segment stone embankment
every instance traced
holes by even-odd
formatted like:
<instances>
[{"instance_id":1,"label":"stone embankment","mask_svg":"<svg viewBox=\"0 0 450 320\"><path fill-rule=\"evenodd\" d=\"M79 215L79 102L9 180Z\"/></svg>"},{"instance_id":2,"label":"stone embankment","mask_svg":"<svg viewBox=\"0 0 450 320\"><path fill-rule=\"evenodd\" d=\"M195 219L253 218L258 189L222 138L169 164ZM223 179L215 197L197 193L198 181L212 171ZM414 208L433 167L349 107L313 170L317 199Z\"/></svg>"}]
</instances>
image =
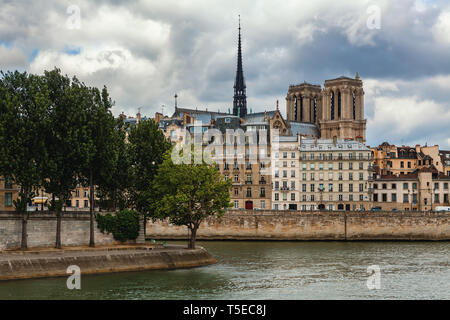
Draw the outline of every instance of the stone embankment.
<instances>
[{"instance_id":1,"label":"stone embankment","mask_svg":"<svg viewBox=\"0 0 450 320\"><path fill-rule=\"evenodd\" d=\"M173 246L161 247L145 245L138 246L116 246L93 248L68 248L64 250L48 249L38 249L26 251L6 251L0 252L0 280L5 280L48 277L67 276L71 275L67 271L68 267L74 265L80 267L81 275L87 274L129 271L152 270L187 268L209 265L217 262L202 246L190 251L182 246Z\"/></svg>"},{"instance_id":2,"label":"stone embankment","mask_svg":"<svg viewBox=\"0 0 450 320\"><path fill-rule=\"evenodd\" d=\"M450 240L450 213L446 212L345 212L322 212L274 211L270 210L262 211L229 210L220 218L212 217L205 220L201 225L197 234L197 239L206 240L342 240L346 241L363 240ZM166 221L153 222L149 221L146 228L146 237L152 239L188 239L187 227L178 227L170 224Z\"/></svg>"}]
</instances>

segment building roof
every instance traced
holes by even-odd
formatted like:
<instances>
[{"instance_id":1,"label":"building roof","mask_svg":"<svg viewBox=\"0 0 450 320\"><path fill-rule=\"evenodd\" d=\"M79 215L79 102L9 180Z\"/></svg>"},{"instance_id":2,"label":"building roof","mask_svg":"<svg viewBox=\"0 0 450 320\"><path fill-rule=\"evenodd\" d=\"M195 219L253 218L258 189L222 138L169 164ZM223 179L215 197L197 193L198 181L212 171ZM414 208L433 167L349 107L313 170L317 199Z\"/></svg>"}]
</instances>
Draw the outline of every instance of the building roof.
<instances>
[{"instance_id":1,"label":"building roof","mask_svg":"<svg viewBox=\"0 0 450 320\"><path fill-rule=\"evenodd\" d=\"M314 124L310 123L296 122L291 121L289 122L291 129L291 131L293 136L297 136L298 134L305 135L313 137L317 137L320 136L319 130L317 126Z\"/></svg>"},{"instance_id":2,"label":"building roof","mask_svg":"<svg viewBox=\"0 0 450 320\"><path fill-rule=\"evenodd\" d=\"M268 111L264 112L250 113L245 116L246 123L250 124L251 123L259 123L266 122L268 121L263 118L271 118L275 115L276 111Z\"/></svg>"}]
</instances>

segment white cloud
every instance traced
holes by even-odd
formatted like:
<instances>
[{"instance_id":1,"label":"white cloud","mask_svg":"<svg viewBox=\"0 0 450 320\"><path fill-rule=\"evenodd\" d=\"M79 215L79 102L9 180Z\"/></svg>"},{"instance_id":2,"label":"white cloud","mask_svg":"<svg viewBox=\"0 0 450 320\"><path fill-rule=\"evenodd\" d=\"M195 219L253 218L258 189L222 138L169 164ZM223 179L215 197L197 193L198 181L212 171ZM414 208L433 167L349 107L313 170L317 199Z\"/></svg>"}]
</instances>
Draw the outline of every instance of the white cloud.
<instances>
[{"instance_id":1,"label":"white cloud","mask_svg":"<svg viewBox=\"0 0 450 320\"><path fill-rule=\"evenodd\" d=\"M1 45L0 46L0 69L6 70L9 69L17 68L21 69L26 67L27 63L27 60L25 54L19 48L15 47L9 48L5 46Z\"/></svg>"},{"instance_id":2,"label":"white cloud","mask_svg":"<svg viewBox=\"0 0 450 320\"><path fill-rule=\"evenodd\" d=\"M432 30L434 36L437 41L447 45L450 45L450 11L445 11L440 14L438 19Z\"/></svg>"}]
</instances>

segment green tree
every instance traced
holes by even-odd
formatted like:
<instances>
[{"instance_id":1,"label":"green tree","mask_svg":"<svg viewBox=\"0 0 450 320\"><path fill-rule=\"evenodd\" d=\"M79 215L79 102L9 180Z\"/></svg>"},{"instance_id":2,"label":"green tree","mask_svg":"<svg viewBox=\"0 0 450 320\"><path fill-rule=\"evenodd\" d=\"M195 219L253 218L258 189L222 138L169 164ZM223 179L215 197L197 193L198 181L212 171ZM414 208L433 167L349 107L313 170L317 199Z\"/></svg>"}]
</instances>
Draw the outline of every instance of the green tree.
<instances>
[{"instance_id":1,"label":"green tree","mask_svg":"<svg viewBox=\"0 0 450 320\"><path fill-rule=\"evenodd\" d=\"M88 97L87 103L82 105L85 109L81 111L87 113L86 122L80 126L87 128L83 132L88 135L84 138L88 143L85 157L86 161L82 167L82 178L85 185L89 185L90 219L90 237L89 246L95 247L94 230L94 197L95 191L93 186L100 185L112 174L114 174L113 170L115 165L115 152L114 148L115 138L114 132L115 128L115 120L110 110L113 104L105 86L101 92L96 88L87 88L81 84L81 92Z\"/></svg>"},{"instance_id":2,"label":"green tree","mask_svg":"<svg viewBox=\"0 0 450 320\"><path fill-rule=\"evenodd\" d=\"M15 211L22 214L22 225L21 248L27 250L27 224L28 218L27 205L34 196L33 191L37 189L42 185L43 177L43 159L46 153L46 146L44 132L42 126L45 122L47 108L51 104L48 98L48 90L45 82L40 76L16 72L1 73L0 88L0 175L19 186L19 198L14 201Z\"/></svg>"},{"instance_id":3,"label":"green tree","mask_svg":"<svg viewBox=\"0 0 450 320\"><path fill-rule=\"evenodd\" d=\"M130 207L129 194L129 187L133 184L132 179L133 178L131 164L131 159L127 142L126 141L126 128L122 119L116 119L116 124L113 133L112 155L113 165L112 169L108 173L101 176L101 181L98 185L97 194L103 207L116 211L118 207L120 211Z\"/></svg>"},{"instance_id":4,"label":"green tree","mask_svg":"<svg viewBox=\"0 0 450 320\"><path fill-rule=\"evenodd\" d=\"M151 203L152 183L153 179L156 174L158 166L162 163L165 152L171 148L171 143L164 135L152 119L139 122L136 126L129 127L129 151L131 159L131 163L132 185L129 190L132 204L135 209L146 217L151 216Z\"/></svg>"},{"instance_id":5,"label":"green tree","mask_svg":"<svg viewBox=\"0 0 450 320\"><path fill-rule=\"evenodd\" d=\"M45 179L44 184L46 191L52 194L51 206L57 217L57 226L55 248L61 248L61 234L62 208L79 182L79 176L87 160L92 143L89 138L89 131L86 123L89 116L87 112L91 97L86 87L74 77L71 81L67 76L63 76L58 68L53 70L45 72L43 77L49 89L51 104L47 111L48 115L45 127L47 156L45 160Z\"/></svg>"},{"instance_id":6,"label":"green tree","mask_svg":"<svg viewBox=\"0 0 450 320\"><path fill-rule=\"evenodd\" d=\"M154 218L164 219L168 218L171 223L175 225L186 225L190 232L189 248L194 250L197 231L202 221L207 217L215 215L221 216L226 208L231 206L229 191L232 183L228 180L224 180L224 178L219 172L215 165L210 165L204 162L197 164L174 164L171 158L171 154L167 152L163 162L159 167L153 183L153 194L151 200L153 207Z\"/></svg>"}]
</instances>

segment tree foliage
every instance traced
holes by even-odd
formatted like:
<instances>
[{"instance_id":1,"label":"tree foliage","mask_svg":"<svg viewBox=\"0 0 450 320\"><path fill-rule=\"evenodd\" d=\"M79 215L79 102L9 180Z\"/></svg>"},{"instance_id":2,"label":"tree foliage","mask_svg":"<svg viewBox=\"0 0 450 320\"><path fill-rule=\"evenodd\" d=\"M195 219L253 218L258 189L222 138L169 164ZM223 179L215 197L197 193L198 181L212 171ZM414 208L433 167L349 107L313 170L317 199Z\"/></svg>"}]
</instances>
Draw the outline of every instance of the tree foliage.
<instances>
[{"instance_id":1,"label":"tree foliage","mask_svg":"<svg viewBox=\"0 0 450 320\"><path fill-rule=\"evenodd\" d=\"M187 226L191 233L189 244L189 248L195 248L196 233L201 223L205 218L215 215L221 216L226 208L231 206L230 201L229 189L231 186L231 182L224 179L215 166L203 162L200 164L174 164L171 158L171 154L167 152L163 162L159 167L153 183L152 206L154 218L164 219L168 218L171 223L179 226L183 225Z\"/></svg>"}]
</instances>

